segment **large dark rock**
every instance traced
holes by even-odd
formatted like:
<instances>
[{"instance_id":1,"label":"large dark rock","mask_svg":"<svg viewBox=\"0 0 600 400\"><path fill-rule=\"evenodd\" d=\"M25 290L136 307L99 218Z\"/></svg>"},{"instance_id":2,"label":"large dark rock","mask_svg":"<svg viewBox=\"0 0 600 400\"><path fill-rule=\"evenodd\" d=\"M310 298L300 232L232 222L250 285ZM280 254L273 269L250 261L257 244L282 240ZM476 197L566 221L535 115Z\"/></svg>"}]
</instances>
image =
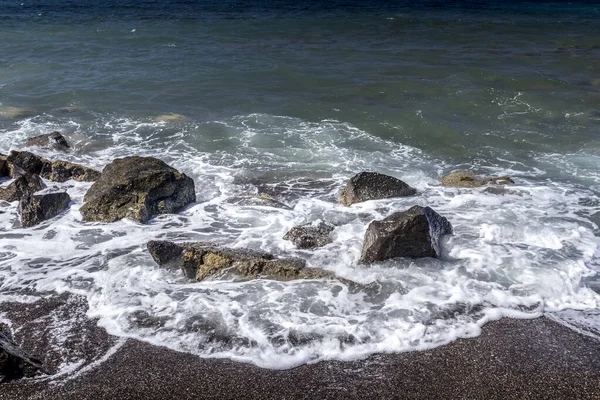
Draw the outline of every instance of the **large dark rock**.
<instances>
[{"instance_id":1,"label":"large dark rock","mask_svg":"<svg viewBox=\"0 0 600 400\"><path fill-rule=\"evenodd\" d=\"M7 160L7 156L2 154L0 154L0 178L9 177L10 175L10 171L9 164Z\"/></svg>"},{"instance_id":2,"label":"large dark rock","mask_svg":"<svg viewBox=\"0 0 600 400\"><path fill-rule=\"evenodd\" d=\"M11 202L14 201L19 200L25 196L30 195L44 188L44 184L38 175L28 173L22 170L18 169L13 172L15 178L5 186L0 188L0 200Z\"/></svg>"},{"instance_id":3,"label":"large dark rock","mask_svg":"<svg viewBox=\"0 0 600 400\"><path fill-rule=\"evenodd\" d=\"M294 227L283 236L283 239L291 241L300 249L311 249L323 246L332 242L330 236L335 227L322 221L319 221L314 223L310 223Z\"/></svg>"},{"instance_id":4,"label":"large dark rock","mask_svg":"<svg viewBox=\"0 0 600 400\"><path fill-rule=\"evenodd\" d=\"M65 138L60 132L55 131L48 134L41 135L34 137L28 138L25 144L27 146L32 146L52 148L62 150L66 150L70 149L70 145Z\"/></svg>"},{"instance_id":5,"label":"large dark rock","mask_svg":"<svg viewBox=\"0 0 600 400\"><path fill-rule=\"evenodd\" d=\"M372 172L361 172L350 179L340 196L340 203L347 206L364 201L409 196L415 195L417 191L404 182L394 177Z\"/></svg>"},{"instance_id":6,"label":"large dark rock","mask_svg":"<svg viewBox=\"0 0 600 400\"><path fill-rule=\"evenodd\" d=\"M84 198L85 203L80 209L85 221L113 222L123 218L129 218L144 223L154 216L160 214L176 212L196 200L194 181L189 177L155 158L134 156L115 160L105 167L100 177L87 192Z\"/></svg>"},{"instance_id":7,"label":"large dark rock","mask_svg":"<svg viewBox=\"0 0 600 400\"><path fill-rule=\"evenodd\" d=\"M179 267L188 278L195 279L199 281L212 277L219 277L229 273L248 279L262 278L280 280L332 278L332 274L323 270L314 268L307 268L304 260L293 258L277 258L268 253L244 249L235 249L217 246L213 244L200 242L190 243L175 243L167 241L150 241L147 246L149 251L153 258L159 265L167 267Z\"/></svg>"},{"instance_id":8,"label":"large dark rock","mask_svg":"<svg viewBox=\"0 0 600 400\"><path fill-rule=\"evenodd\" d=\"M19 210L21 218L21 225L24 227L31 227L43 221L54 217L67 208L71 200L69 195L65 192L57 192L53 193L48 193L26 196L21 199L19 206Z\"/></svg>"},{"instance_id":9,"label":"large dark rock","mask_svg":"<svg viewBox=\"0 0 600 400\"><path fill-rule=\"evenodd\" d=\"M39 175L42 171L42 169L47 168L51 162L46 159L27 151L11 151L7 157L7 161L11 170L11 176L15 177L14 176L15 172L14 171L15 167L19 168L31 174Z\"/></svg>"},{"instance_id":10,"label":"large dark rock","mask_svg":"<svg viewBox=\"0 0 600 400\"><path fill-rule=\"evenodd\" d=\"M10 155L6 158L11 170L17 167L22 169L27 172L39 175L45 179L58 182L64 182L68 180L85 181L92 182L96 180L100 177L100 172L84 166L66 161L59 160L57 161L51 161L27 151L11 151Z\"/></svg>"},{"instance_id":11,"label":"large dark rock","mask_svg":"<svg viewBox=\"0 0 600 400\"><path fill-rule=\"evenodd\" d=\"M478 187L490 184L495 185L514 184L514 182L509 176L491 177L484 177L478 176L469 171L458 171L450 174L442 178L441 183L443 186L458 187Z\"/></svg>"},{"instance_id":12,"label":"large dark rock","mask_svg":"<svg viewBox=\"0 0 600 400\"><path fill-rule=\"evenodd\" d=\"M31 377L39 370L44 371L43 367L41 362L29 356L18 346L14 343L8 335L0 331L0 383L14 379L18 379L24 376Z\"/></svg>"},{"instance_id":13,"label":"large dark rock","mask_svg":"<svg viewBox=\"0 0 600 400\"><path fill-rule=\"evenodd\" d=\"M372 221L365 233L361 259L361 262L370 263L398 257L418 258L423 257L439 257L441 253L440 246L441 235L452 234L452 226L446 218L441 216L429 207L414 206L405 211L395 213L380 221Z\"/></svg>"}]
</instances>

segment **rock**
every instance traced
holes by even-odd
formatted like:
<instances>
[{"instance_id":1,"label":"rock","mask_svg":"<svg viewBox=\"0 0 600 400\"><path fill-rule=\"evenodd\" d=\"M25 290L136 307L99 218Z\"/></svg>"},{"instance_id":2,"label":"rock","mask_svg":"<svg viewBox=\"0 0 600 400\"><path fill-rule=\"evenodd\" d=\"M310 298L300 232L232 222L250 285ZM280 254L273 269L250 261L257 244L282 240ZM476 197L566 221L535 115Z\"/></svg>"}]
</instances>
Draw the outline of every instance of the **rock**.
<instances>
[{"instance_id":1,"label":"rock","mask_svg":"<svg viewBox=\"0 0 600 400\"><path fill-rule=\"evenodd\" d=\"M21 218L21 225L24 227L31 227L45 220L51 219L67 208L71 200L69 195L65 192L57 192L53 193L49 193L25 196L21 200L19 206L19 210Z\"/></svg>"},{"instance_id":2,"label":"rock","mask_svg":"<svg viewBox=\"0 0 600 400\"><path fill-rule=\"evenodd\" d=\"M0 154L0 178L6 177L10 177L10 171L9 164L7 160L7 156Z\"/></svg>"},{"instance_id":3,"label":"rock","mask_svg":"<svg viewBox=\"0 0 600 400\"><path fill-rule=\"evenodd\" d=\"M94 182L100 178L101 174L100 172L91 168L65 161L59 160L46 165L41 172L41 176L46 179L58 182L64 182L71 180L89 182Z\"/></svg>"},{"instance_id":4,"label":"rock","mask_svg":"<svg viewBox=\"0 0 600 400\"><path fill-rule=\"evenodd\" d=\"M361 172L350 179L350 181L343 190L340 196L340 202L344 205L349 206L353 204L370 200L383 199L397 197L403 197L415 195L417 191L404 182L394 177L372 172Z\"/></svg>"},{"instance_id":5,"label":"rock","mask_svg":"<svg viewBox=\"0 0 600 400\"><path fill-rule=\"evenodd\" d=\"M441 253L440 246L441 235L452 234L452 226L446 218L441 216L429 207L414 206L404 212L397 212L380 221L374 221L368 226L364 238L361 261L365 263L371 263L397 257L408 257L412 258L429 257L439 257Z\"/></svg>"},{"instance_id":6,"label":"rock","mask_svg":"<svg viewBox=\"0 0 600 400\"><path fill-rule=\"evenodd\" d=\"M11 151L10 155L6 158L11 170L15 165L30 173L37 174L46 179L58 182L64 182L71 179L78 181L95 181L100 177L101 173L93 169L77 164L62 160L52 161L41 157L27 151Z\"/></svg>"},{"instance_id":7,"label":"rock","mask_svg":"<svg viewBox=\"0 0 600 400\"><path fill-rule=\"evenodd\" d=\"M30 195L44 188L44 184L43 183L38 175L28 173L22 170L18 169L13 174L17 176L5 187L0 187L0 200L4 200L10 202L19 200L25 196Z\"/></svg>"},{"instance_id":8,"label":"rock","mask_svg":"<svg viewBox=\"0 0 600 400\"><path fill-rule=\"evenodd\" d=\"M39 370L44 371L43 367L41 362L29 356L19 347L15 344L7 334L0 332L0 383L14 379L18 379L24 376L31 377Z\"/></svg>"},{"instance_id":9,"label":"rock","mask_svg":"<svg viewBox=\"0 0 600 400\"><path fill-rule=\"evenodd\" d=\"M259 193L252 196L238 196L230 198L226 200L227 203L242 206L260 206L278 208L282 209L291 210L292 208L280 202L273 197L265 193Z\"/></svg>"},{"instance_id":10,"label":"rock","mask_svg":"<svg viewBox=\"0 0 600 400\"><path fill-rule=\"evenodd\" d=\"M320 247L325 245L331 243L330 234L334 231L335 227L322 221L315 221L315 222L294 227L283 236L283 239L291 241L300 249L310 249Z\"/></svg>"},{"instance_id":11,"label":"rock","mask_svg":"<svg viewBox=\"0 0 600 400\"><path fill-rule=\"evenodd\" d=\"M334 277L331 273L315 268L307 268L304 260L293 258L277 258L271 254L263 252L244 249L235 249L217 246L213 244L200 242L188 243L177 243L166 241L150 241L147 246L150 253L155 261L161 266L172 267L178 266L188 278L195 279L201 281L210 277L218 277L229 273L249 279L262 278L286 281L296 279L317 279L321 278L330 279Z\"/></svg>"},{"instance_id":12,"label":"rock","mask_svg":"<svg viewBox=\"0 0 600 400\"><path fill-rule=\"evenodd\" d=\"M442 178L441 183L443 186L460 187L478 187L490 184L514 184L514 182L509 176L493 177L480 177L469 171L461 171L452 173Z\"/></svg>"},{"instance_id":13,"label":"rock","mask_svg":"<svg viewBox=\"0 0 600 400\"><path fill-rule=\"evenodd\" d=\"M7 157L7 161L11 170L11 176L15 176L15 172L13 170L15 166L31 174L39 175L43 169L48 168L51 163L50 161L46 159L27 151L11 151Z\"/></svg>"},{"instance_id":14,"label":"rock","mask_svg":"<svg viewBox=\"0 0 600 400\"><path fill-rule=\"evenodd\" d=\"M70 146L64 136L59 132L56 131L51 133L29 138L28 138L25 144L25 146L31 147L32 146L52 148L62 150L69 150Z\"/></svg>"},{"instance_id":15,"label":"rock","mask_svg":"<svg viewBox=\"0 0 600 400\"><path fill-rule=\"evenodd\" d=\"M194 181L189 177L155 158L134 156L117 159L105 167L99 178L91 187L85 195L84 199L85 203L80 209L85 221L113 222L126 217L142 223L146 222L155 215L176 212L196 200Z\"/></svg>"}]
</instances>

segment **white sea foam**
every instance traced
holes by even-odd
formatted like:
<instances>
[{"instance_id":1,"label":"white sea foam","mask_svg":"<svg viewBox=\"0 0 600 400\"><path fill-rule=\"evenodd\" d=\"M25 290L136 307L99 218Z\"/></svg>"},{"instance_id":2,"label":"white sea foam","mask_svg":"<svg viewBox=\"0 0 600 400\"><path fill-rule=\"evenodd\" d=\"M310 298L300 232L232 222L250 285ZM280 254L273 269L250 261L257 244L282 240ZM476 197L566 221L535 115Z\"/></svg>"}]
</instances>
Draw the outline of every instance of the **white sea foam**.
<instances>
[{"instance_id":1,"label":"white sea foam","mask_svg":"<svg viewBox=\"0 0 600 400\"><path fill-rule=\"evenodd\" d=\"M0 301L12 301L20 289L78 293L88 298L90 317L99 317L99 324L113 335L132 337L206 357L225 357L271 368L285 368L325 359L349 360L375 353L421 350L479 334L482 324L502 317L529 318L564 310L595 310L600 299L589 283L599 270L597 226L592 216L600 211L595 192L581 185L550 179L544 165L528 165L519 161L499 160L501 166L485 166L490 173L517 173L517 184L498 194L479 189L445 188L436 184L441 174L454 168L411 147L377 138L346 123L330 120L313 123L292 118L255 114L205 123L176 120L154 122L104 116L89 127L41 116L19 122L9 135L0 135L1 149L18 148L26 137L59 128L83 138L81 147L70 155L40 150L48 158L64 157L100 168L116 157L137 154L160 157L194 178L199 201L176 215L162 215L143 225L126 220L110 224L83 223L79 211L88 183L62 183L74 201L68 212L31 229L13 229L18 219L15 202L0 215ZM335 280L282 282L217 280L195 283L187 281L180 272L158 268L144 248L149 239L200 240L306 258L310 266L324 268L363 285L358 289ZM367 223L416 204L429 205L450 220L456 233L444 240L442 260L397 259L370 266L357 264ZM373 201L344 207L335 203L338 192L351 175L364 169L395 175L420 190L417 197ZM281 238L291 226L320 219L336 225L332 243L314 251L298 250ZM226 198L269 190L292 210L227 203Z\"/></svg>"}]
</instances>

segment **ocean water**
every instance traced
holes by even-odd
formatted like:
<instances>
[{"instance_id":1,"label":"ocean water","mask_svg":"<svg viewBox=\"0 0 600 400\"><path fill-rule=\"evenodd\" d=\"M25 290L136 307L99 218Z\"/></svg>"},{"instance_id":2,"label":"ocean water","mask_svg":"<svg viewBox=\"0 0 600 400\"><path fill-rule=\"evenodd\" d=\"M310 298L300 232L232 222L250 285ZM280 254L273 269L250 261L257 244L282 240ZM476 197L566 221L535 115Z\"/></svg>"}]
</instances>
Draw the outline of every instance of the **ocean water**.
<instances>
[{"instance_id":1,"label":"ocean water","mask_svg":"<svg viewBox=\"0 0 600 400\"><path fill-rule=\"evenodd\" d=\"M84 223L79 212L88 183L46 183L66 189L74 201L68 211L33 228L20 228L16 202L0 208L0 302L33 303L53 292L81 294L89 304L88 316L113 335L136 338L203 357L229 358L269 368L287 368L327 359L350 360L378 352L417 351L478 335L485 322L505 317L532 318L546 315L587 334L598 336L600 289L600 5L596 2L333 2L132 1L0 1L0 153L22 148L27 137L59 129L74 145L68 154L42 149L34 151L51 159L66 159L100 169L116 157L139 155L159 157L195 179L198 201L176 215L162 215L143 225L126 220L110 224ZM180 272L160 269L144 248L151 239L199 240L305 258L309 264L364 285L359 291L335 280L310 280L293 282L216 280L197 283L187 281ZM456 233L444 240L442 259L396 259L369 266L357 264L367 223L417 204L430 206L450 220ZM345 207L335 203L340 190L353 173L375 171L398 177L420 190L417 197L373 201ZM438 180L446 173L466 168L484 174L510 175L517 183L502 193L441 187ZM333 243L314 251L298 250L281 238L291 226L320 219L336 225ZM229 197L264 192L291 206L291 210L228 204Z\"/></svg>"}]
</instances>

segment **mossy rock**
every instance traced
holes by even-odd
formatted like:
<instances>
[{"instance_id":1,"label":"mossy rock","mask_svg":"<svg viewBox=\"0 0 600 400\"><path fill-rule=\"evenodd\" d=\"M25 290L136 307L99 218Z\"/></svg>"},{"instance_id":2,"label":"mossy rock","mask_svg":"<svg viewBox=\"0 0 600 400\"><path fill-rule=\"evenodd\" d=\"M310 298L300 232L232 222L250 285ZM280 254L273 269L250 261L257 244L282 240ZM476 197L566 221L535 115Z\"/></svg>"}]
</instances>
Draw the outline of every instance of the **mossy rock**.
<instances>
[{"instance_id":1,"label":"mossy rock","mask_svg":"<svg viewBox=\"0 0 600 400\"><path fill-rule=\"evenodd\" d=\"M472 172L468 171L458 171L450 174L442 178L441 183L443 186L456 187L479 187L491 184L495 185L514 184L514 182L509 176L491 177L484 177L478 176Z\"/></svg>"}]
</instances>

